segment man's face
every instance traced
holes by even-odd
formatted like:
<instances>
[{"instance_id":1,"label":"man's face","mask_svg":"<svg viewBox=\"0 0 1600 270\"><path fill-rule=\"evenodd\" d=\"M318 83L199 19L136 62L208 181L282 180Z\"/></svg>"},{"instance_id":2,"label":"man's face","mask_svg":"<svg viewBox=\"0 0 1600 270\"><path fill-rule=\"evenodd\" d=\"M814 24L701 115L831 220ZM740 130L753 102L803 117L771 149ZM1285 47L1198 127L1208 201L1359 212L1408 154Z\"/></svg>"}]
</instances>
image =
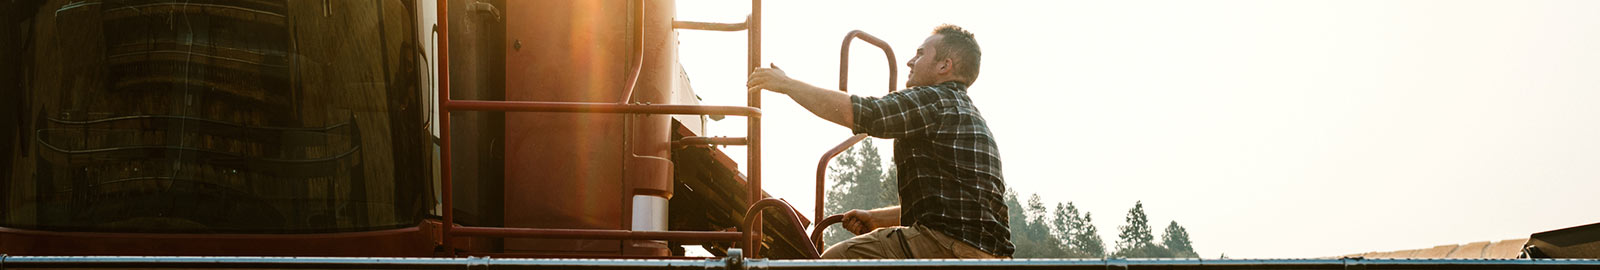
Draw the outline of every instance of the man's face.
<instances>
[{"instance_id":1,"label":"man's face","mask_svg":"<svg viewBox=\"0 0 1600 270\"><path fill-rule=\"evenodd\" d=\"M937 54L938 44L942 37L942 35L935 34L925 39L924 43L919 46L916 53L906 64L909 68L906 84L907 88L930 85L938 83L944 78L949 76L952 67L949 59L940 60L934 59Z\"/></svg>"}]
</instances>

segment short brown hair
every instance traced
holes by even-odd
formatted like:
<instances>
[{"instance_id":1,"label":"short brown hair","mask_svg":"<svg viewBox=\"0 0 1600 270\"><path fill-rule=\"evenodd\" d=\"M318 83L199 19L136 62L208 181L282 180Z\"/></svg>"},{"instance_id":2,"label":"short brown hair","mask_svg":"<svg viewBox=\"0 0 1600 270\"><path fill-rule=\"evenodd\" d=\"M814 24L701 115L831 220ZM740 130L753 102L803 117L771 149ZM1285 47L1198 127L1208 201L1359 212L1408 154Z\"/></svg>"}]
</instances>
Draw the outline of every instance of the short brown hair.
<instances>
[{"instance_id":1,"label":"short brown hair","mask_svg":"<svg viewBox=\"0 0 1600 270\"><path fill-rule=\"evenodd\" d=\"M948 24L944 24L935 28L932 34L941 35L941 41L934 57L935 60L953 58L955 65L954 74L967 78L969 86L978 78L981 59L981 50L975 39L974 34L958 26Z\"/></svg>"}]
</instances>

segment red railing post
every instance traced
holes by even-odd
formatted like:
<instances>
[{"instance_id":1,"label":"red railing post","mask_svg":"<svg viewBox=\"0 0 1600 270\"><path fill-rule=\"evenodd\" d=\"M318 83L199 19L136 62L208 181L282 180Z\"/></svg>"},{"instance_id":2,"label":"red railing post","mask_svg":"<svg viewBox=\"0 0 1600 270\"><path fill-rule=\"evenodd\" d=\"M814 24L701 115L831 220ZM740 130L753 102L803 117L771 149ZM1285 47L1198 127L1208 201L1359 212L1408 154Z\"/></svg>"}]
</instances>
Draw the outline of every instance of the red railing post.
<instances>
[{"instance_id":1,"label":"red railing post","mask_svg":"<svg viewBox=\"0 0 1600 270\"><path fill-rule=\"evenodd\" d=\"M450 114L447 105L450 99L449 92L449 72L448 5L447 0L436 1L438 33L437 73L438 79L438 102L440 145L440 171L442 215L443 220L440 236L447 256L455 256L455 251L450 230L454 227L453 216L451 167Z\"/></svg>"},{"instance_id":2,"label":"red railing post","mask_svg":"<svg viewBox=\"0 0 1600 270\"><path fill-rule=\"evenodd\" d=\"M747 157L747 163L749 174L749 190L747 199L752 207L761 199L761 123L759 118L747 118L747 130L749 142ZM748 23L748 62L747 75L760 66L761 54L761 0L752 0L752 10ZM749 214L757 216L746 231L746 254L752 258L760 258L761 234L761 209ZM761 91L748 92L748 107L761 108Z\"/></svg>"}]
</instances>

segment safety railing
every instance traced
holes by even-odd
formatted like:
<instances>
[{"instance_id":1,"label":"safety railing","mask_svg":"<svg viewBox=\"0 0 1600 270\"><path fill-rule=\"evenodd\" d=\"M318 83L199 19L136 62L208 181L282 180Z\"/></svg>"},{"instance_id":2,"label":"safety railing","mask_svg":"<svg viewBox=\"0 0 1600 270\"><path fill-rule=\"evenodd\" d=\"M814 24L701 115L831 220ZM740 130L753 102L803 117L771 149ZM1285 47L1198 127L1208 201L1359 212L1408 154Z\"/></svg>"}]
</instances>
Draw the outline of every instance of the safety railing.
<instances>
[{"instance_id":1,"label":"safety railing","mask_svg":"<svg viewBox=\"0 0 1600 270\"><path fill-rule=\"evenodd\" d=\"M1069 269L1095 270L1108 269L1168 269L1172 270L1203 269L1318 269L1341 270L1390 269L1600 269L1600 260L1590 259L1370 259L1357 257L1332 259L1035 259L1018 260L1004 259L971 259L959 260L937 259L905 260L774 260L743 257L738 249L730 249L728 256L720 258L628 259L528 259L477 257L455 258L269 257L147 257L125 256L0 256L0 264L10 268L126 269L130 268L199 269L229 268L234 269L692 269L743 270L747 269L794 270L873 269L889 270L904 269Z\"/></svg>"},{"instance_id":2,"label":"safety railing","mask_svg":"<svg viewBox=\"0 0 1600 270\"><path fill-rule=\"evenodd\" d=\"M438 0L437 8L438 28L438 92L442 213L441 240L448 256L456 256L454 237L480 237L632 240L684 240L730 242L741 243L752 257L759 256L761 211L783 203L776 200L758 200L761 196L760 92L750 92L747 106L629 104L643 65L644 29L636 30L633 37L634 60L629 72L623 99L617 103L453 100L449 97L449 49L447 0ZM747 117L749 131L747 138L703 139L678 143L740 143L748 146L748 192L751 203L741 232L705 231L648 231L585 229L512 228L455 226L451 169L450 115L452 111L550 112L557 113L666 114L699 115L730 115ZM760 61L760 42L761 0L752 0L752 12L746 22L736 24L685 22L674 22L674 28L683 29L748 32L748 72L754 70ZM632 15L635 22L644 22L643 0L636 0ZM786 210L798 218L789 207L775 207Z\"/></svg>"},{"instance_id":3,"label":"safety railing","mask_svg":"<svg viewBox=\"0 0 1600 270\"><path fill-rule=\"evenodd\" d=\"M850 46L853 40L860 39L883 50L888 62L889 72L888 91L893 93L897 88L897 74L896 58L890 46L884 41L861 30L854 30L847 33L841 45L840 60L839 89L848 93L848 74ZM819 160L816 171L815 202L815 217L824 217L826 169L831 160L838 155L866 138L868 134L855 134L826 152ZM830 226L843 221L843 215L835 215L819 219L816 224L811 235L812 245L820 249L824 247L822 241L823 232Z\"/></svg>"}]
</instances>

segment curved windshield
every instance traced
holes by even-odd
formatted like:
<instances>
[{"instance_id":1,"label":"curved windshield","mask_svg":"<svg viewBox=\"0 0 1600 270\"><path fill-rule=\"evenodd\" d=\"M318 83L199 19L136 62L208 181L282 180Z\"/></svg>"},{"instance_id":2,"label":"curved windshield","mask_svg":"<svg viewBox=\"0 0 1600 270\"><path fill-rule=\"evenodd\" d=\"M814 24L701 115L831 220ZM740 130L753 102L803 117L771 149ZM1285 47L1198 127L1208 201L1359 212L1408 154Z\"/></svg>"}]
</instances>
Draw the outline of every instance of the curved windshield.
<instances>
[{"instance_id":1,"label":"curved windshield","mask_svg":"<svg viewBox=\"0 0 1600 270\"><path fill-rule=\"evenodd\" d=\"M231 233L294 233L356 231L411 226L427 213L429 146L420 98L426 89L420 80L419 40L410 1L331 1L233 0L225 1L49 1L3 4L6 14L0 40L17 41L2 45L3 81L20 85L22 90L0 93L9 118L1 122L5 168L0 226L53 231Z\"/></svg>"}]
</instances>

